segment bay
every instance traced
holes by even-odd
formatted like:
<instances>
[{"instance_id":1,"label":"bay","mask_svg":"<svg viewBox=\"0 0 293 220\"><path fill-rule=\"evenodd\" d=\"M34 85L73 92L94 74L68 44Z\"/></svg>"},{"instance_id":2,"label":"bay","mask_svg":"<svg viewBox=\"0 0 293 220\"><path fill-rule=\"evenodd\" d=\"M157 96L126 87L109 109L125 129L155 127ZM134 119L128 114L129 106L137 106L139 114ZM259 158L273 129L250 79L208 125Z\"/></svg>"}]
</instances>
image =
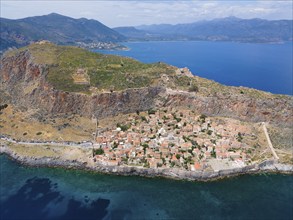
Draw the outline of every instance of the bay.
<instances>
[{"instance_id":1,"label":"bay","mask_svg":"<svg viewBox=\"0 0 293 220\"><path fill-rule=\"evenodd\" d=\"M156 178L152 179L148 178L106 175L82 171L51 168L32 168L22 166L0 154L0 188L1 192L0 203L0 219L57 219L66 219L70 220L77 219L132 219L136 220L141 219L293 219L293 176L277 174L247 175L211 182L197 182L179 181Z\"/></svg>"},{"instance_id":2,"label":"bay","mask_svg":"<svg viewBox=\"0 0 293 220\"><path fill-rule=\"evenodd\" d=\"M167 42L129 42L127 43L122 43L131 49L127 51L102 51L96 50L94 51L109 54L113 54L131 57L143 62L149 63L158 62L164 62L179 67L187 67L196 75L213 80L226 85L235 86L243 86L279 94L285 94L292 95L292 73L293 69L292 64L293 56L292 42L288 42L281 44L257 44L247 43L225 42L189 41L171 41Z\"/></svg>"}]
</instances>

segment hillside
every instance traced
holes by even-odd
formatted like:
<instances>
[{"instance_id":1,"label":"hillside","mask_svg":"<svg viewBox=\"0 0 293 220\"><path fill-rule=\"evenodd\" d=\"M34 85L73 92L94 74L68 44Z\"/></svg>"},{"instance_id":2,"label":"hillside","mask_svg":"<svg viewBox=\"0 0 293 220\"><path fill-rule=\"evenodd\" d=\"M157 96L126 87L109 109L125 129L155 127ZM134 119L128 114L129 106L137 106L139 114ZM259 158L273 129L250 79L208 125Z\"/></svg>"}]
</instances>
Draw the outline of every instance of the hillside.
<instances>
[{"instance_id":1,"label":"hillside","mask_svg":"<svg viewBox=\"0 0 293 220\"><path fill-rule=\"evenodd\" d=\"M150 25L144 25L133 28L127 27L116 28L117 31L131 39L138 40L197 40L220 41L254 42L261 43L292 41L292 20L278 20L272 21L261 19L242 19L234 17L228 17L228 18L209 20L211 21L200 21L192 23L171 25L170 24Z\"/></svg>"},{"instance_id":2,"label":"hillside","mask_svg":"<svg viewBox=\"0 0 293 220\"><path fill-rule=\"evenodd\" d=\"M87 94L92 92L95 90L115 91L124 90L130 88L139 88L153 86L158 86L163 84L162 80L162 76L166 75L170 79L167 83L169 87L175 86L182 87L182 89L187 89L190 83L187 76L179 76L176 72L177 68L168 65L160 62L152 64L145 64L130 58L111 55L106 55L90 52L81 48L65 46L60 46L47 42L41 42L7 53L7 58L20 52L28 51L33 58L33 61L38 64L44 64L49 65L49 71L47 77L48 82L56 89L69 92L82 92ZM82 78L88 78L81 82L75 81Z\"/></svg>"},{"instance_id":3,"label":"hillside","mask_svg":"<svg viewBox=\"0 0 293 220\"><path fill-rule=\"evenodd\" d=\"M46 42L40 42L23 48L6 53L1 60L0 79L1 85L2 103L9 102L27 108L36 107L48 113L65 113L74 112L86 116L90 116L94 114L99 117L104 117L120 113L133 112L169 106L192 109L202 114L230 117L251 121L270 121L274 123L291 125L292 96L277 95L243 87L231 87L222 85L213 81L194 76L187 68L179 68L162 63L146 64L129 58L111 55L104 55L87 51L80 48L65 46L59 46Z\"/></svg>"},{"instance_id":4,"label":"hillside","mask_svg":"<svg viewBox=\"0 0 293 220\"><path fill-rule=\"evenodd\" d=\"M79 42L87 43L106 42L116 42L125 40L125 37L96 20L82 18L76 19L53 13L48 15L31 17L15 20L0 18L1 32L0 41L1 39L1 46L0 50L4 50L10 47L19 47L24 46L33 41L44 40L48 40L55 43L62 44L69 44L73 45Z\"/></svg>"}]
</instances>

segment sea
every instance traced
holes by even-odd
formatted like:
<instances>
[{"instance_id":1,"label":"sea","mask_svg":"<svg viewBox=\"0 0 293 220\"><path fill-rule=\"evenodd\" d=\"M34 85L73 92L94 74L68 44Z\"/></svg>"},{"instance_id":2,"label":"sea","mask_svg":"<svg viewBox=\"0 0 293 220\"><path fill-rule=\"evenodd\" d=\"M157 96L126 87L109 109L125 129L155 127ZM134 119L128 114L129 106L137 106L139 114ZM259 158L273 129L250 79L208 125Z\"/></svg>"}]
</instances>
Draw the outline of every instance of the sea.
<instances>
[{"instance_id":1,"label":"sea","mask_svg":"<svg viewBox=\"0 0 293 220\"><path fill-rule=\"evenodd\" d=\"M199 219L241 219L245 220L256 219L284 219L293 220L293 175L270 174L245 175L209 182L187 181L174 180L159 178L149 178L133 176L123 176L109 175L77 170L56 168L27 167L9 159L6 155L0 155L0 220L76 220L96 220L103 219L108 220L123 219L127 220L154 219L176 219L180 220ZM194 74L229 85L240 85L282 94L292 94L292 44L247 44L212 42L134 42L125 44L131 49L127 51L103 51L103 53L119 54L135 58L144 62L164 62L181 67L188 67Z\"/></svg>"},{"instance_id":2,"label":"sea","mask_svg":"<svg viewBox=\"0 0 293 220\"><path fill-rule=\"evenodd\" d=\"M213 80L222 84L232 86L243 86L278 94L283 94L292 95L293 79L292 80L293 70L293 46L292 42L276 44L266 44L226 42L190 41L171 41L157 42L139 42L121 43L130 49L126 51L104 51L94 50L97 52L121 55L131 57L143 62L149 63L164 62L179 67L186 67L190 69L193 74L202 77Z\"/></svg>"},{"instance_id":3,"label":"sea","mask_svg":"<svg viewBox=\"0 0 293 220\"><path fill-rule=\"evenodd\" d=\"M133 220L146 219L176 219L180 220L189 219L241 219L245 220L256 219L274 220L293 219L293 175L271 174L245 175L211 182L196 182L173 180L158 178L147 178L131 176L121 176L107 175L82 171L57 168L34 168L22 166L3 155L0 155L1 175L0 219L44 220L48 219L59 220L70 220L129 219Z\"/></svg>"}]
</instances>

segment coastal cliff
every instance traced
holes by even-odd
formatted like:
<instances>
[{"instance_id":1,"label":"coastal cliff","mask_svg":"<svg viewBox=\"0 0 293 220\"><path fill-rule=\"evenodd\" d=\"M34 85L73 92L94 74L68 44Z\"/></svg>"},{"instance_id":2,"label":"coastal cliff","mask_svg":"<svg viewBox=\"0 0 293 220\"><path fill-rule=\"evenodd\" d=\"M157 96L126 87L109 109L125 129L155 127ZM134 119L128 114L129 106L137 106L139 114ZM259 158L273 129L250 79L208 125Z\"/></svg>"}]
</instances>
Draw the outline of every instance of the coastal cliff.
<instances>
[{"instance_id":1,"label":"coastal cliff","mask_svg":"<svg viewBox=\"0 0 293 220\"><path fill-rule=\"evenodd\" d=\"M277 95L246 88L240 88L223 86L211 81L194 76L185 76L184 80L189 79L196 83L198 91L192 92L162 83L135 88L127 88L122 90L104 91L103 90L90 94L86 92L70 92L61 90L54 87L48 80L48 75L55 64L41 63L35 61L35 57L31 54L30 50L23 50L3 57L1 58L0 79L1 104L12 104L22 109L36 109L44 115L65 113L70 114L77 114L87 117L94 115L98 118L104 118L122 113L128 113L164 107L187 108L195 111L200 114L205 114L209 116L223 116L253 122L260 122L264 121L283 126L291 126L293 121L292 114L293 100L291 96ZM167 82L174 77L168 75ZM162 78L167 77L163 74Z\"/></svg>"}]
</instances>

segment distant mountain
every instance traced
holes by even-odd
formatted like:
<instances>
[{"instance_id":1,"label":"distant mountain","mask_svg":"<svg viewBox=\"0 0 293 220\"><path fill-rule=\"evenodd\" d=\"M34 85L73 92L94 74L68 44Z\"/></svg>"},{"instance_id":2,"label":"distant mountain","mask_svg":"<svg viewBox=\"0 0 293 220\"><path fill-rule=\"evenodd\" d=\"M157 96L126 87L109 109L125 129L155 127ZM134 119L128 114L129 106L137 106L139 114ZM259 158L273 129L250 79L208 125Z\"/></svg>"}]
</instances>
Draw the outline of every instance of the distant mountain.
<instances>
[{"instance_id":1,"label":"distant mountain","mask_svg":"<svg viewBox=\"0 0 293 220\"><path fill-rule=\"evenodd\" d=\"M113 28L113 30L114 30L125 36L134 37L134 38L137 37L147 37L147 32L143 31L144 30L139 30L134 27L128 26L130 27L121 27Z\"/></svg>"},{"instance_id":2,"label":"distant mountain","mask_svg":"<svg viewBox=\"0 0 293 220\"><path fill-rule=\"evenodd\" d=\"M1 43L0 51L10 47L18 47L26 45L32 41L47 40L60 44L74 44L77 42L91 43L100 42L113 42L122 41L126 39L125 37L101 23L95 20L82 18L80 19L76 19L64 16L54 13L48 15L31 17L15 20L0 18L1 33L0 37Z\"/></svg>"},{"instance_id":3,"label":"distant mountain","mask_svg":"<svg viewBox=\"0 0 293 220\"><path fill-rule=\"evenodd\" d=\"M221 41L255 42L265 43L274 42L292 41L292 20L276 20L272 21L261 19L242 19L234 17L227 17L229 18L216 19L209 21L202 21L186 24L182 24L172 25L168 24L152 25L144 25L133 28L128 27L128 29L124 28L116 28L116 30L131 39L139 40L198 40Z\"/></svg>"}]
</instances>

